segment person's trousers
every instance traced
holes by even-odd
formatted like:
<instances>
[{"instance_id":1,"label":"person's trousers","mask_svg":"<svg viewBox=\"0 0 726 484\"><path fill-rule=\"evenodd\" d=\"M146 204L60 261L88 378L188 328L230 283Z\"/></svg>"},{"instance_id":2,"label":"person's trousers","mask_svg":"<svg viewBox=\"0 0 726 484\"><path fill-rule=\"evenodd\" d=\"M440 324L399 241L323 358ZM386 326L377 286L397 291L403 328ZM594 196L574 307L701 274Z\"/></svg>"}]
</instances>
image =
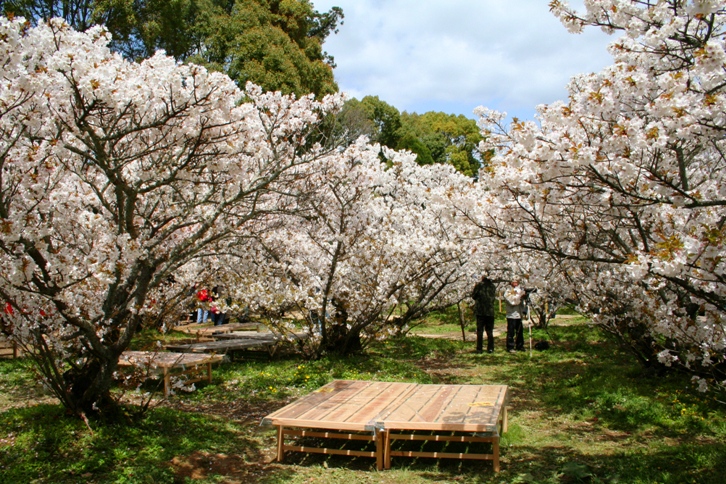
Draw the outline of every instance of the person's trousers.
<instances>
[{"instance_id":1,"label":"person's trousers","mask_svg":"<svg viewBox=\"0 0 726 484\"><path fill-rule=\"evenodd\" d=\"M481 353L483 349L483 333L486 332L487 338L487 351L491 353L494 349L493 329L494 327L494 316L483 316L477 315L477 332L476 352Z\"/></svg>"},{"instance_id":2,"label":"person's trousers","mask_svg":"<svg viewBox=\"0 0 726 484\"><path fill-rule=\"evenodd\" d=\"M524 350L523 324L521 318L507 318L507 328L506 347L508 351L513 350Z\"/></svg>"},{"instance_id":3,"label":"person's trousers","mask_svg":"<svg viewBox=\"0 0 726 484\"><path fill-rule=\"evenodd\" d=\"M197 323L203 323L207 321L209 313L208 310L207 310L200 308L197 311Z\"/></svg>"}]
</instances>

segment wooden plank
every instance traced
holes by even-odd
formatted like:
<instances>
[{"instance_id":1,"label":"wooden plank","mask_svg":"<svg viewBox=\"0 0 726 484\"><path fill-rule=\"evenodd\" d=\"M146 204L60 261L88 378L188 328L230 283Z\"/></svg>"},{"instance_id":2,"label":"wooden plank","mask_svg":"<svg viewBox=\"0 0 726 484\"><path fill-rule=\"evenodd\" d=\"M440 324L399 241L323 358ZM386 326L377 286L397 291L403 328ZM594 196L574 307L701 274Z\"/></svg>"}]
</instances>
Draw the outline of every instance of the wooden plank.
<instances>
[{"instance_id":1,"label":"wooden plank","mask_svg":"<svg viewBox=\"0 0 726 484\"><path fill-rule=\"evenodd\" d=\"M278 335L271 332L238 331L233 331L227 333L211 334L216 339L249 339L270 340L270 339L281 342L292 340L300 340L308 338L309 334L304 332L300 332L283 335Z\"/></svg>"},{"instance_id":2,"label":"wooden plank","mask_svg":"<svg viewBox=\"0 0 726 484\"><path fill-rule=\"evenodd\" d=\"M271 332L265 332L261 333L253 332L241 332L235 331L226 333L207 333L212 336L217 340L184 344L171 344L166 346L166 350L187 353L210 353L208 352L223 353L230 351L248 349L258 347L270 347L281 343L286 340L281 337ZM295 333L290 337L300 339L308 337L307 333Z\"/></svg>"},{"instance_id":3,"label":"wooden plank","mask_svg":"<svg viewBox=\"0 0 726 484\"><path fill-rule=\"evenodd\" d=\"M284 431L284 435L288 435L302 437L327 438L328 439L353 440L367 441L371 442L374 438L370 435L349 433L327 432L320 432L305 430L298 430L286 429Z\"/></svg>"},{"instance_id":4,"label":"wooden plank","mask_svg":"<svg viewBox=\"0 0 726 484\"><path fill-rule=\"evenodd\" d=\"M494 460L495 456L492 454L459 453L433 452L411 451L390 451L390 456L411 457L444 458L453 458L463 460Z\"/></svg>"},{"instance_id":5,"label":"wooden plank","mask_svg":"<svg viewBox=\"0 0 726 484\"><path fill-rule=\"evenodd\" d=\"M322 447L302 446L290 446L284 445L285 450L309 453L315 453L331 455L343 455L350 456L369 457L376 458L376 451L364 451L348 450L334 449Z\"/></svg>"},{"instance_id":6,"label":"wooden plank","mask_svg":"<svg viewBox=\"0 0 726 484\"><path fill-rule=\"evenodd\" d=\"M344 391L355 384L349 381L335 380L314 391L302 398L266 416L262 421L262 425L278 425L282 423L287 426L289 421L294 426L302 427L306 425L296 425L295 421L315 421L302 416L311 409L324 405L329 400L333 398L339 393Z\"/></svg>"},{"instance_id":7,"label":"wooden plank","mask_svg":"<svg viewBox=\"0 0 726 484\"><path fill-rule=\"evenodd\" d=\"M169 396L171 389L171 376L190 376L187 383L195 383L203 380L212 381L211 365L223 360L222 355L201 355L178 353L137 351L124 351L119 359L119 366L146 368L162 375L165 396Z\"/></svg>"},{"instance_id":8,"label":"wooden plank","mask_svg":"<svg viewBox=\"0 0 726 484\"><path fill-rule=\"evenodd\" d=\"M304 421L306 426L317 423L318 429L336 423L345 423L364 428L374 425L380 428L422 430L438 430L484 432L496 432L502 407L507 400L507 388L502 386L458 385L421 385L401 383L344 381L339 380L330 383L301 399L267 416L262 420L268 424L284 423L295 427L295 421Z\"/></svg>"},{"instance_id":9,"label":"wooden plank","mask_svg":"<svg viewBox=\"0 0 726 484\"><path fill-rule=\"evenodd\" d=\"M465 431L470 432L496 432L502 406L508 401L507 386L491 386L487 389L480 389L472 399L470 390L483 386L470 385L458 385L446 392L437 392L431 403L421 402L422 398L432 398L430 389L417 390L411 398L383 417L378 426L382 428L401 430ZM469 393L470 398L453 399L456 389L460 392L464 391L463 396ZM437 406L441 413L435 414Z\"/></svg>"},{"instance_id":10,"label":"wooden plank","mask_svg":"<svg viewBox=\"0 0 726 484\"><path fill-rule=\"evenodd\" d=\"M409 434L402 434L390 433L390 440L415 441L430 441L453 442L460 442L464 443L471 442L475 443L478 442L493 442L494 439L499 438L493 435L487 437L479 436L457 435L431 435Z\"/></svg>"},{"instance_id":11,"label":"wooden plank","mask_svg":"<svg viewBox=\"0 0 726 484\"><path fill-rule=\"evenodd\" d=\"M188 366L204 365L208 363L215 363L223 360L223 356L219 355L193 354L166 352L134 351L124 351L119 359L119 366L135 366L157 368L180 368Z\"/></svg>"},{"instance_id":12,"label":"wooden plank","mask_svg":"<svg viewBox=\"0 0 726 484\"><path fill-rule=\"evenodd\" d=\"M215 352L224 353L228 351L247 349L257 347L266 347L273 346L279 342L275 340L251 339L229 339L227 340L218 340L214 341L184 344L172 344L165 347L169 351L185 353L204 353Z\"/></svg>"},{"instance_id":13,"label":"wooden plank","mask_svg":"<svg viewBox=\"0 0 726 484\"><path fill-rule=\"evenodd\" d=\"M355 411L354 407L345 405L352 400L355 401L358 395L370 388L370 382L340 380L336 380L322 387L303 398L269 415L263 419L263 424L270 423L274 425L281 424L288 426L319 428L338 428L346 430L366 430L368 422L355 420L350 418ZM299 424L304 421L304 425Z\"/></svg>"},{"instance_id":14,"label":"wooden plank","mask_svg":"<svg viewBox=\"0 0 726 484\"><path fill-rule=\"evenodd\" d=\"M496 426L496 421L492 421L492 409L496 408L495 403L491 398L482 394L482 386L474 385L461 385L456 395L433 421L443 422L441 423L467 425L472 423L488 425L493 422ZM476 431L485 431L484 428L477 428Z\"/></svg>"},{"instance_id":15,"label":"wooden plank","mask_svg":"<svg viewBox=\"0 0 726 484\"><path fill-rule=\"evenodd\" d=\"M344 402L342 402L326 416L325 420L340 422L347 422L351 421L367 423L373 421L388 404L396 399L408 388L409 384L384 383L380 383L367 385L354 395L352 395Z\"/></svg>"},{"instance_id":16,"label":"wooden plank","mask_svg":"<svg viewBox=\"0 0 726 484\"><path fill-rule=\"evenodd\" d=\"M194 323L175 327L174 330L196 335L207 335L227 333L235 331L254 329L256 330L258 326L256 323L232 323L215 326L211 326L204 324Z\"/></svg>"},{"instance_id":17,"label":"wooden plank","mask_svg":"<svg viewBox=\"0 0 726 484\"><path fill-rule=\"evenodd\" d=\"M428 422L438 421L444 410L456 396L460 390L459 386L440 385L437 393L434 398L428 400L416 415L416 420Z\"/></svg>"},{"instance_id":18,"label":"wooden plank","mask_svg":"<svg viewBox=\"0 0 726 484\"><path fill-rule=\"evenodd\" d=\"M426 402L433 398L439 390L438 385L425 385L409 384L411 385L407 393L401 395L401 397L386 407L381 413L377 420L379 424L384 421L388 422L390 420L408 422L414 419Z\"/></svg>"},{"instance_id":19,"label":"wooden plank","mask_svg":"<svg viewBox=\"0 0 726 484\"><path fill-rule=\"evenodd\" d=\"M371 440L375 441L376 451L372 453L331 449L323 447L291 446L278 442L278 455L286 450L316 453L333 453L343 455L362 455L375 457L378 469L390 468L391 456L400 456L492 460L495 471L499 472L499 443L498 422L502 421L502 430L506 429L508 394L507 386L459 385L424 385L408 383L370 382L351 380L336 380L264 418L263 425L277 425L279 439L284 440L283 428L330 430L332 432L318 432L303 430L286 430L291 435L305 435L332 438L349 435L334 432L373 430ZM395 440L404 440L477 443L492 442L493 453L470 453L391 451L391 443ZM407 431L412 432L418 430L449 432L487 432L487 435L427 435L394 433L391 431ZM355 437L365 441L369 437Z\"/></svg>"},{"instance_id":20,"label":"wooden plank","mask_svg":"<svg viewBox=\"0 0 726 484\"><path fill-rule=\"evenodd\" d=\"M364 421L371 422L371 426L384 411L401 398L409 394L411 390L416 385L408 383L393 382L385 385L376 384L371 386L372 389L380 388L380 392L372 398L365 405L361 405L351 417L359 421Z\"/></svg>"},{"instance_id":21,"label":"wooden plank","mask_svg":"<svg viewBox=\"0 0 726 484\"><path fill-rule=\"evenodd\" d=\"M19 353L17 343L11 340L6 336L0 333L0 357L6 357L17 358Z\"/></svg>"},{"instance_id":22,"label":"wooden plank","mask_svg":"<svg viewBox=\"0 0 726 484\"><path fill-rule=\"evenodd\" d=\"M284 459L284 426L277 426L277 461L281 463Z\"/></svg>"}]
</instances>

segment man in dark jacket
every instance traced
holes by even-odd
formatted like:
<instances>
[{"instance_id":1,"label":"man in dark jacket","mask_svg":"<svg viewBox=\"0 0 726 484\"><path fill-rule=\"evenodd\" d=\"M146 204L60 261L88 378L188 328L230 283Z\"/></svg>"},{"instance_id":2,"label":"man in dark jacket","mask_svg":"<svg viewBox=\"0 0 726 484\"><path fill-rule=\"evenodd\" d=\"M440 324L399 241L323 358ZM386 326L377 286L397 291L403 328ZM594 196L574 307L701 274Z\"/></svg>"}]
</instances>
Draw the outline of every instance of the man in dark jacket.
<instances>
[{"instance_id":1,"label":"man in dark jacket","mask_svg":"<svg viewBox=\"0 0 726 484\"><path fill-rule=\"evenodd\" d=\"M475 313L477 321L477 334L476 353L482 353L483 345L483 332L486 331L487 339L487 352L492 353L494 349L494 344L493 333L495 314L496 286L485 274L480 281L475 286L471 296L475 302Z\"/></svg>"}]
</instances>

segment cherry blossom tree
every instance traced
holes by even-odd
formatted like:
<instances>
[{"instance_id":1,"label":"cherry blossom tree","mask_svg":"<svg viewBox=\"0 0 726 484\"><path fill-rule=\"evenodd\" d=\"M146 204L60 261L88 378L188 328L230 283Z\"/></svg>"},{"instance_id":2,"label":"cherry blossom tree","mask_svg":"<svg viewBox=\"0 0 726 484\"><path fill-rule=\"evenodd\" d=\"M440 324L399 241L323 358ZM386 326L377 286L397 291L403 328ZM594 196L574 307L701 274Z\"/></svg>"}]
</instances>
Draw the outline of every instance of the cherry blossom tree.
<instances>
[{"instance_id":1,"label":"cherry blossom tree","mask_svg":"<svg viewBox=\"0 0 726 484\"><path fill-rule=\"evenodd\" d=\"M609 46L615 63L599 73L575 77L569 84L569 102L538 107L539 123L516 121L505 127L503 115L482 108L479 112L487 141L483 148L496 150L490 170L481 174L502 209L492 230L524 253L535 279L556 278L560 290L593 316L593 320L619 337L648 365L677 365L693 373L702 391L711 382L721 386L726 378L724 321L726 302L724 272L726 205L725 154L726 109L726 1L687 1L585 0L586 12L579 14L560 1L550 2L552 10L573 33L592 25L623 35Z\"/></svg>"},{"instance_id":2,"label":"cherry blossom tree","mask_svg":"<svg viewBox=\"0 0 726 484\"><path fill-rule=\"evenodd\" d=\"M99 27L80 34L58 19L31 29L23 19L0 21L0 257L4 269L0 275L0 296L4 302L3 327L32 351L52 391L67 408L80 415L113 406L109 391L119 358L143 323L170 311L173 300L197 274L188 266L205 254L214 254L227 238L275 212L285 196L284 186L298 179L300 170L323 152L308 136L326 111L341 104L337 97L320 102L263 92L251 85L242 93L227 76L192 65L181 65L160 53L137 65L108 50L109 35Z\"/></svg>"},{"instance_id":3,"label":"cherry blossom tree","mask_svg":"<svg viewBox=\"0 0 726 484\"><path fill-rule=\"evenodd\" d=\"M288 208L289 216L270 224L258 223L255 238L237 241L230 246L229 262L219 265L232 268L234 273L226 286L232 289L234 300L272 314L288 311L303 320L311 337L299 342L304 352L314 358L326 352L347 353L355 351L374 339L397 333L409 322L431 308L459 301L469 288L475 226L462 218L462 223L455 219L457 211L450 198L467 192L473 182L449 166L420 167L410 153L387 152L393 165L389 168L379 160L379 146L370 146L364 138L342 151L334 152L307 165L292 198L298 206ZM280 320L272 325L274 330L284 333L294 330Z\"/></svg>"}]
</instances>

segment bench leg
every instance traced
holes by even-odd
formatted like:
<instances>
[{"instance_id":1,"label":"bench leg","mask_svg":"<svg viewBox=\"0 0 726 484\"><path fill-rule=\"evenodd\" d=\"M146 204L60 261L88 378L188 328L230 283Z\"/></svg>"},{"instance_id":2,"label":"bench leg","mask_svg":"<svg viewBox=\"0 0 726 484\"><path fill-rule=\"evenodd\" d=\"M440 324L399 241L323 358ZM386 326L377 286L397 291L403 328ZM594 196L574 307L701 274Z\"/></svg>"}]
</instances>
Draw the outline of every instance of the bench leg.
<instances>
[{"instance_id":1,"label":"bench leg","mask_svg":"<svg viewBox=\"0 0 726 484\"><path fill-rule=\"evenodd\" d=\"M492 443L493 445L493 468L494 472L499 472L500 470L499 455L499 437L495 437Z\"/></svg>"},{"instance_id":2,"label":"bench leg","mask_svg":"<svg viewBox=\"0 0 726 484\"><path fill-rule=\"evenodd\" d=\"M385 429L383 437L384 441L384 469L391 469L391 446L390 431Z\"/></svg>"},{"instance_id":3,"label":"bench leg","mask_svg":"<svg viewBox=\"0 0 726 484\"><path fill-rule=\"evenodd\" d=\"M170 375L169 370L168 368L164 368L163 378L164 382L164 393L165 397L168 397L170 393Z\"/></svg>"},{"instance_id":4,"label":"bench leg","mask_svg":"<svg viewBox=\"0 0 726 484\"><path fill-rule=\"evenodd\" d=\"M376 465L378 471L384 470L385 460L384 462L385 452L385 437L384 439L385 431L376 431L375 435L376 457Z\"/></svg>"},{"instance_id":5,"label":"bench leg","mask_svg":"<svg viewBox=\"0 0 726 484\"><path fill-rule=\"evenodd\" d=\"M277 454L276 458L277 462L283 462L284 456L284 437L283 426L279 425L281 426L277 426Z\"/></svg>"}]
</instances>

